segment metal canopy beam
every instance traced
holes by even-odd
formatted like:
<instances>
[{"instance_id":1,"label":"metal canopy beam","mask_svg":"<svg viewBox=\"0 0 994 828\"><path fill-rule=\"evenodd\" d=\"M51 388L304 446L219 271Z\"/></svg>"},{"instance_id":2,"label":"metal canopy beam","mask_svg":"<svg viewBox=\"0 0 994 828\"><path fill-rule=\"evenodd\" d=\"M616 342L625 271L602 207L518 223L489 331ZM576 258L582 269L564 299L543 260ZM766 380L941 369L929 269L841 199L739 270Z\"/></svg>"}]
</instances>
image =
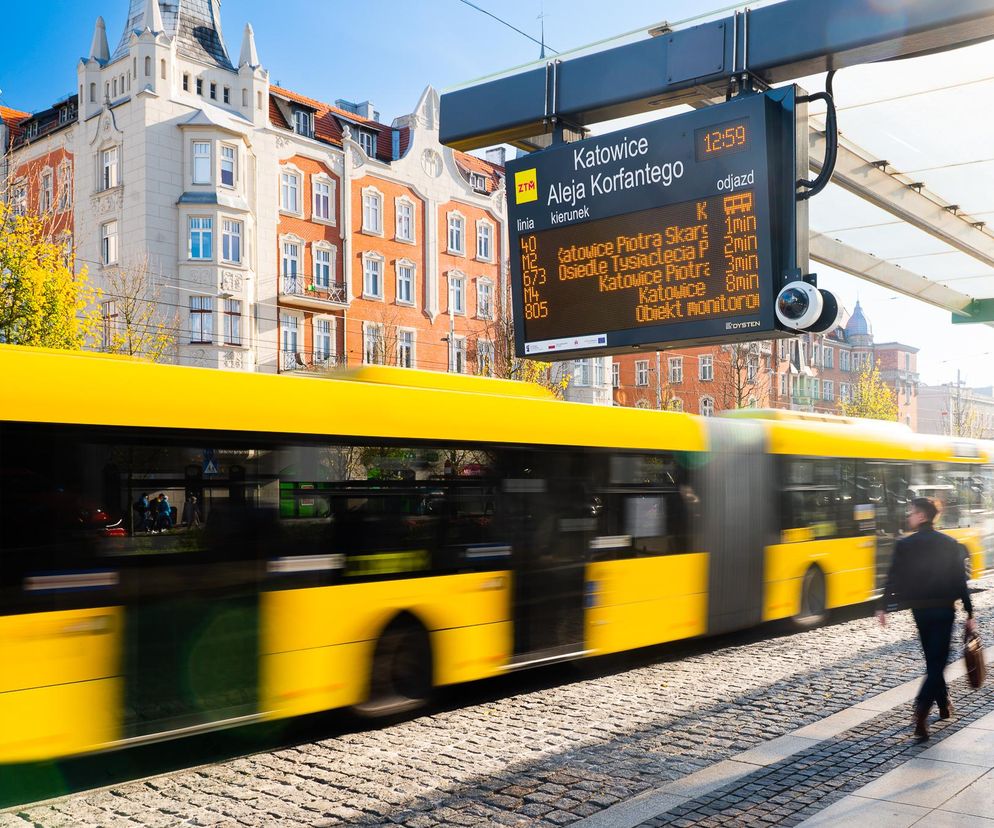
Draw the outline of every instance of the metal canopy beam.
<instances>
[{"instance_id":1,"label":"metal canopy beam","mask_svg":"<svg viewBox=\"0 0 994 828\"><path fill-rule=\"evenodd\" d=\"M747 71L772 84L836 68L889 59L912 57L994 38L994 2L987 0L906 0L884 3L877 0L786 0L774 5L588 55L552 62L534 69L443 94L441 98L440 137L444 144L463 150L525 139L549 132L552 117L580 126L722 94L731 75Z\"/></svg>"},{"instance_id":2,"label":"metal canopy beam","mask_svg":"<svg viewBox=\"0 0 994 828\"><path fill-rule=\"evenodd\" d=\"M900 219L994 269L994 236L976 223L957 213L938 196L903 176L886 172L867 153L840 136L836 165L832 178L832 182ZM813 128L809 134L809 163L813 170L820 171L826 145L825 134Z\"/></svg>"},{"instance_id":3,"label":"metal canopy beam","mask_svg":"<svg viewBox=\"0 0 994 828\"><path fill-rule=\"evenodd\" d=\"M974 316L976 302L968 296L931 280L924 276L852 247L815 231L810 231L810 257L821 263L945 310L950 310L962 321L984 322L988 320Z\"/></svg>"}]
</instances>

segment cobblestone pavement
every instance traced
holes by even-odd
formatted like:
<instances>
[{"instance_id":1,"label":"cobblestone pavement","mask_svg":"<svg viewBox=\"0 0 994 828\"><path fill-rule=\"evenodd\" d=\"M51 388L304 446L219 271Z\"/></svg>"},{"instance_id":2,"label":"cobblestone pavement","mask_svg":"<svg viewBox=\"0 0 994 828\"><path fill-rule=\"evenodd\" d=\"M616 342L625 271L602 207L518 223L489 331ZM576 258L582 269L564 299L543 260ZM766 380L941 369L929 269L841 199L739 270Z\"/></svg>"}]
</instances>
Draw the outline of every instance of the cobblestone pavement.
<instances>
[{"instance_id":1,"label":"cobblestone pavement","mask_svg":"<svg viewBox=\"0 0 994 828\"><path fill-rule=\"evenodd\" d=\"M940 741L994 710L994 690L988 685L979 692L970 690L965 678L950 683L950 693L956 712L955 719L942 722L932 717L930 741L918 744L910 736L911 705L903 704L839 735L754 772L642 823L647 828L674 826L678 828L718 828L724 826L796 825L841 798L934 746Z\"/></svg>"},{"instance_id":2,"label":"cobblestone pavement","mask_svg":"<svg viewBox=\"0 0 994 828\"><path fill-rule=\"evenodd\" d=\"M356 732L113 787L0 813L0 828L36 826L274 826L399 825L422 828L438 825L565 825L843 709L920 675L923 668L910 613L899 613L884 630L866 616L803 633L727 639L682 648L678 660L664 660L614 674L529 690L381 728ZM994 641L994 579L988 578L974 598L984 641ZM893 747L886 722L877 748L887 756L880 765L909 756L895 732ZM787 763L762 769L771 775L785 772ZM827 745L848 750L841 736ZM821 774L821 756L808 767Z\"/></svg>"}]
</instances>

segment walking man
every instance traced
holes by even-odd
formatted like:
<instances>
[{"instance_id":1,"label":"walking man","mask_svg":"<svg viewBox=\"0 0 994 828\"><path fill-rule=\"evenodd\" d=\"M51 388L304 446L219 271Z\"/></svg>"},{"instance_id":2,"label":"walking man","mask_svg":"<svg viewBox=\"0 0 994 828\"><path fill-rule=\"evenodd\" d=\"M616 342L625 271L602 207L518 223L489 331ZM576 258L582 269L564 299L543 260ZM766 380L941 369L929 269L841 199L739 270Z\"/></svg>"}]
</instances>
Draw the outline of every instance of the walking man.
<instances>
[{"instance_id":1,"label":"walking man","mask_svg":"<svg viewBox=\"0 0 994 828\"><path fill-rule=\"evenodd\" d=\"M934 502L927 498L917 498L912 501L907 523L913 533L897 542L877 616L882 626L886 626L886 610L911 608L919 634L926 663L926 676L916 698L914 719L915 735L920 742L929 738L928 717L933 703L938 705L940 718L949 719L953 713L943 672L949 657L956 599L961 600L968 615L966 630L976 629L972 604L968 588L962 546L952 538L935 530L932 524L938 512Z\"/></svg>"}]
</instances>

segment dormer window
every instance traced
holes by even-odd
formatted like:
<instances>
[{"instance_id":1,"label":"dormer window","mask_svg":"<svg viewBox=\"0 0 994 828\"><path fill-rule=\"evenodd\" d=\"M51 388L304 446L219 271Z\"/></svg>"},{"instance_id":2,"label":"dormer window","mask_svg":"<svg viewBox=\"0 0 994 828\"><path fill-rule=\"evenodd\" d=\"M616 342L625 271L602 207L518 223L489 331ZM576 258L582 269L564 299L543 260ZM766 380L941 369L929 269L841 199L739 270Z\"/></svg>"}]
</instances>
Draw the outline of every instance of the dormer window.
<instances>
[{"instance_id":1,"label":"dormer window","mask_svg":"<svg viewBox=\"0 0 994 828\"><path fill-rule=\"evenodd\" d=\"M303 109L297 109L294 113L294 131L298 134L308 137L313 137L313 114Z\"/></svg>"},{"instance_id":2,"label":"dormer window","mask_svg":"<svg viewBox=\"0 0 994 828\"><path fill-rule=\"evenodd\" d=\"M486 193L487 189L486 177L484 175L477 173L471 173L470 178L471 187L475 192Z\"/></svg>"},{"instance_id":3,"label":"dormer window","mask_svg":"<svg viewBox=\"0 0 994 828\"><path fill-rule=\"evenodd\" d=\"M34 121L29 124L27 130L28 137L31 138L36 137L38 133L38 122Z\"/></svg>"},{"instance_id":4,"label":"dormer window","mask_svg":"<svg viewBox=\"0 0 994 828\"><path fill-rule=\"evenodd\" d=\"M217 86L216 82L210 82L210 97L213 101L217 99Z\"/></svg>"},{"instance_id":5,"label":"dormer window","mask_svg":"<svg viewBox=\"0 0 994 828\"><path fill-rule=\"evenodd\" d=\"M356 134L356 139L360 146L368 157L375 157L376 149L376 134L371 131L363 129L357 129Z\"/></svg>"}]
</instances>

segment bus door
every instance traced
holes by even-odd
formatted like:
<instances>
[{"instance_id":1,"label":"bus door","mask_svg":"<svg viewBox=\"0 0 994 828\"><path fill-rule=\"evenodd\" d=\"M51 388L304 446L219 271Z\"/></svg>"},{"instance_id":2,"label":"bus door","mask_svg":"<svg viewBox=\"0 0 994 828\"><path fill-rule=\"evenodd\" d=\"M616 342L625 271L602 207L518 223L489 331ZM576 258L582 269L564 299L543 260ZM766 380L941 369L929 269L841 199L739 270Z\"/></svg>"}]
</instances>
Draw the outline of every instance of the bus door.
<instances>
[{"instance_id":1,"label":"bus door","mask_svg":"<svg viewBox=\"0 0 994 828\"><path fill-rule=\"evenodd\" d=\"M124 602L124 736L134 738L248 718L258 713L259 621L258 614L260 562L265 548L279 548L276 537L278 495L273 495L269 510L262 506L236 449L201 461L209 473L195 480L189 472L190 461L208 455L200 448L163 445L133 447L130 472L121 482L136 523L129 536L108 542L108 553L120 563L120 585ZM151 515L143 515L137 506L146 493L152 503ZM174 505L164 507L160 492Z\"/></svg>"},{"instance_id":2,"label":"bus door","mask_svg":"<svg viewBox=\"0 0 994 828\"><path fill-rule=\"evenodd\" d=\"M514 573L514 654L511 665L568 657L584 650L584 590L586 555L595 521L583 511L590 498L584 494L582 484L570 474L572 465L583 460L576 453L522 452L503 479L501 503L504 521L512 541Z\"/></svg>"},{"instance_id":3,"label":"bus door","mask_svg":"<svg viewBox=\"0 0 994 828\"><path fill-rule=\"evenodd\" d=\"M906 464L890 463L880 465L880 472L885 493L883 502L877 504L876 513L876 589L883 589L893 556L896 541L901 537L905 528L907 513L910 502L910 466Z\"/></svg>"}]
</instances>

